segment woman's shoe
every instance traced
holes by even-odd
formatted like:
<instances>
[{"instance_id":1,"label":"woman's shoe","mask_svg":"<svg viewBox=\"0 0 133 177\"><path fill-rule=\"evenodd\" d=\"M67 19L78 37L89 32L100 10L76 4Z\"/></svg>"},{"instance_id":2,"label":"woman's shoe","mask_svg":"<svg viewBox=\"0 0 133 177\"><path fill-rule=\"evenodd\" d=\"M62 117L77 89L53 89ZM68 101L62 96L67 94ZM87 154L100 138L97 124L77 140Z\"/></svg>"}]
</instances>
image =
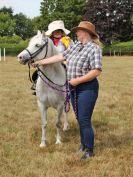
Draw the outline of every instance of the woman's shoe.
<instances>
[{"instance_id":1,"label":"woman's shoe","mask_svg":"<svg viewBox=\"0 0 133 177\"><path fill-rule=\"evenodd\" d=\"M84 144L81 144L79 148L80 153L81 152L84 152L86 148Z\"/></svg>"},{"instance_id":2,"label":"woman's shoe","mask_svg":"<svg viewBox=\"0 0 133 177\"><path fill-rule=\"evenodd\" d=\"M94 156L94 153L92 151L86 150L86 151L82 157L81 156L81 160L86 160Z\"/></svg>"}]
</instances>

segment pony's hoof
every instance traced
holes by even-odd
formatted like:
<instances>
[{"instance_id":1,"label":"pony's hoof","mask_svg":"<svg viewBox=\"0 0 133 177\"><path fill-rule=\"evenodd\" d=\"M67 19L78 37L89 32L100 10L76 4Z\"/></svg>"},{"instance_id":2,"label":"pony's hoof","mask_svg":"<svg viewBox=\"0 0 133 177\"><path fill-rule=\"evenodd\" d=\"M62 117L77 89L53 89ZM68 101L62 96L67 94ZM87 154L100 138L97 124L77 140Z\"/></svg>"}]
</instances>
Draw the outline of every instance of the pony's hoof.
<instances>
[{"instance_id":1,"label":"pony's hoof","mask_svg":"<svg viewBox=\"0 0 133 177\"><path fill-rule=\"evenodd\" d=\"M40 145L40 148L45 148L46 147L46 143L42 142Z\"/></svg>"},{"instance_id":2,"label":"pony's hoof","mask_svg":"<svg viewBox=\"0 0 133 177\"><path fill-rule=\"evenodd\" d=\"M61 144L63 143L59 140L57 140L55 144Z\"/></svg>"}]
</instances>

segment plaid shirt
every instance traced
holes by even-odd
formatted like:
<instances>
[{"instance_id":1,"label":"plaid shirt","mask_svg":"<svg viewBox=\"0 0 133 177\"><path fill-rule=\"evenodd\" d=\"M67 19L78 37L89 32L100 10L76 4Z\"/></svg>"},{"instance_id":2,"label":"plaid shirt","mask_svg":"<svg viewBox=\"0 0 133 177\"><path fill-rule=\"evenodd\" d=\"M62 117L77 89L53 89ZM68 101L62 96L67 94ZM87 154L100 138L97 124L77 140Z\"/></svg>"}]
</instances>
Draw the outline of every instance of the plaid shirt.
<instances>
[{"instance_id":1,"label":"plaid shirt","mask_svg":"<svg viewBox=\"0 0 133 177\"><path fill-rule=\"evenodd\" d=\"M89 71L94 69L98 69L102 70L102 66L101 62L102 56L102 51L100 47L94 43L92 42L88 42L88 43L83 45L81 42L78 42L63 52L63 56L64 58L67 62L67 76L68 80L70 80L74 78L80 77L88 73Z\"/></svg>"}]
</instances>

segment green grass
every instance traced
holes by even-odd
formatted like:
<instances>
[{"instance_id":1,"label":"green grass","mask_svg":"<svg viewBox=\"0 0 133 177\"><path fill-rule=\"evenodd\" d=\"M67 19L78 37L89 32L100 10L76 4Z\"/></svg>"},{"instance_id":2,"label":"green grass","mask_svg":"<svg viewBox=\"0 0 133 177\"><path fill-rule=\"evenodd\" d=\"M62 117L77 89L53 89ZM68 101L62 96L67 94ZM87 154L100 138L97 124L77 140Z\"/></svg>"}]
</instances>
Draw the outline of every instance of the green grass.
<instances>
[{"instance_id":1,"label":"green grass","mask_svg":"<svg viewBox=\"0 0 133 177\"><path fill-rule=\"evenodd\" d=\"M3 177L133 177L133 124L132 126L133 113L133 57L104 57L103 62L103 70L102 74L99 78L100 86L99 98L93 115L93 124L95 132L95 157L86 162L80 162L79 158L83 155L77 151L79 144L79 130L72 109L69 113L69 120L71 128L68 132L62 132L63 141L63 145L55 145L55 134L56 130L55 125L55 112L53 109L49 109L48 114L48 124L47 131L48 147L44 149L40 149L39 147L41 135L41 124L40 115L38 110L35 96L32 96L32 91L30 90L31 84L28 78L28 68L19 64L15 58L8 57L6 62L0 62L0 176Z\"/></svg>"}]
</instances>

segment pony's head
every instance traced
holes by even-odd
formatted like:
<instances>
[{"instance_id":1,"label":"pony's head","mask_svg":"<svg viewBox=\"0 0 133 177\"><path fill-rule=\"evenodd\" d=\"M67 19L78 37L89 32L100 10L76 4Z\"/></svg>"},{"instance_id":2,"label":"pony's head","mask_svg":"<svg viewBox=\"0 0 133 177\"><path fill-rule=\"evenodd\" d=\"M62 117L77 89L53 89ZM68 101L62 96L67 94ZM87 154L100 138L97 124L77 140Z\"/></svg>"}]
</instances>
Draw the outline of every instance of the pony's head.
<instances>
[{"instance_id":1,"label":"pony's head","mask_svg":"<svg viewBox=\"0 0 133 177\"><path fill-rule=\"evenodd\" d=\"M22 64L32 63L34 61L39 60L46 57L48 48L48 39L45 35L45 32L42 32L42 34L39 30L37 33L38 34L34 36L30 41L28 47L21 52L17 57L18 57L18 61Z\"/></svg>"}]
</instances>

